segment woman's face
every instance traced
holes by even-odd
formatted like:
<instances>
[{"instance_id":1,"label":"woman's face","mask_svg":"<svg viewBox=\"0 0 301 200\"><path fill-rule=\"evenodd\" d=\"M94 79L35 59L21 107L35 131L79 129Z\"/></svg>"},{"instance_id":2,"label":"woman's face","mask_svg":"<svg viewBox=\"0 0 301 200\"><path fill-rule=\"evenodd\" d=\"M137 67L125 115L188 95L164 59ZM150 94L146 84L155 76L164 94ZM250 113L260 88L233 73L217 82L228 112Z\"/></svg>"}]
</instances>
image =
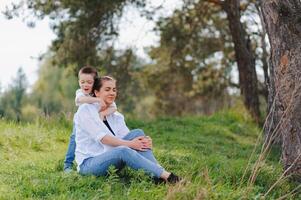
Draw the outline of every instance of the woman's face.
<instances>
[{"instance_id":1,"label":"woman's face","mask_svg":"<svg viewBox=\"0 0 301 200\"><path fill-rule=\"evenodd\" d=\"M116 98L117 93L116 86L116 81L112 80L105 80L104 82L103 80L102 88L101 86L100 91L96 91L95 89L95 93L96 97L103 99L106 104L109 105L113 103Z\"/></svg>"}]
</instances>

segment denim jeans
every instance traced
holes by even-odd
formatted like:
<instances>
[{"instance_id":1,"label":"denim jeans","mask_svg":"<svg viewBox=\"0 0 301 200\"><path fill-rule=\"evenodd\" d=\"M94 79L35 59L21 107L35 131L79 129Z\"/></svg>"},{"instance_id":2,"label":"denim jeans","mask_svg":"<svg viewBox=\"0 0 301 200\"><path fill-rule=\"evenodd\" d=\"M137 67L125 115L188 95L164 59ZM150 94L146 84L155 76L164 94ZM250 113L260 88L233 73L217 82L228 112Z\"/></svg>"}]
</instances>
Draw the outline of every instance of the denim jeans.
<instances>
[{"instance_id":1,"label":"denim jeans","mask_svg":"<svg viewBox=\"0 0 301 200\"><path fill-rule=\"evenodd\" d=\"M76 130L74 125L73 123L73 128L70 138L67 152L66 153L64 164L64 171L67 168L72 168L74 159L75 159L75 151L76 147L75 136Z\"/></svg>"},{"instance_id":2,"label":"denim jeans","mask_svg":"<svg viewBox=\"0 0 301 200\"><path fill-rule=\"evenodd\" d=\"M123 168L125 166L129 166L129 167L137 170L142 169L147 173L151 175L151 176L160 177L164 169L159 165L158 165L156 160L151 150L148 150L144 152L138 151L125 146L118 146L100 155L93 157L85 159L81 165L80 164L80 169L79 173L83 175L93 175L97 176L106 175L108 168L112 165L119 169ZM130 140L134 138L139 136L144 135L143 131L139 129L136 129L129 132L123 139Z\"/></svg>"},{"instance_id":3,"label":"denim jeans","mask_svg":"<svg viewBox=\"0 0 301 200\"><path fill-rule=\"evenodd\" d=\"M145 136L145 135L142 129L134 129L130 131L127 135L122 138L122 139L127 140L132 140L137 137L141 136ZM148 150L146 151L137 151L139 154L151 161L157 164L158 164L158 163L153 154L152 150Z\"/></svg>"}]
</instances>

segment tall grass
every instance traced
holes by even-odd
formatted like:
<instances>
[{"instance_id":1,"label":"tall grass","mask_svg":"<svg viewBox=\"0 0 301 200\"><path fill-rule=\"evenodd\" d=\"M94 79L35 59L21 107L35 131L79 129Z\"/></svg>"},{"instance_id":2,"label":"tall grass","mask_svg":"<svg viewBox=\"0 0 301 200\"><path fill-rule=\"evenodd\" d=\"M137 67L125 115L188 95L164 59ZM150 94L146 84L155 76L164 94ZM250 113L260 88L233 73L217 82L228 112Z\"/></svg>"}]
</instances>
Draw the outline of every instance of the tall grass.
<instances>
[{"instance_id":1,"label":"tall grass","mask_svg":"<svg viewBox=\"0 0 301 200\"><path fill-rule=\"evenodd\" d=\"M72 126L72 122L63 117L59 118L40 119L33 123L27 123L19 124L3 120L0 121L0 159L1 163L0 170L0 199L153 199L260 199L275 182L282 173L282 169L279 160L279 150L273 149L268 159L264 162L252 188L247 188L247 182L252 170L247 170L245 178L241 179L248 162L249 157L254 147L259 131L250 121L248 117L241 112L233 111L226 111L207 117L162 118L146 122L138 120L129 120L128 125L132 128L141 128L153 138L154 152L159 161L166 169L174 172L185 179L181 183L174 185L156 185L141 171L134 171L127 168L118 173L112 167L108 177L81 176L75 171L69 174L63 174L62 169L64 156L67 146ZM271 191L266 198L271 199L276 199L288 194L298 185L284 180ZM298 196L287 195L288 199L298 198ZM260 151L255 151L256 155ZM252 164L256 160L251 160Z\"/></svg>"}]
</instances>

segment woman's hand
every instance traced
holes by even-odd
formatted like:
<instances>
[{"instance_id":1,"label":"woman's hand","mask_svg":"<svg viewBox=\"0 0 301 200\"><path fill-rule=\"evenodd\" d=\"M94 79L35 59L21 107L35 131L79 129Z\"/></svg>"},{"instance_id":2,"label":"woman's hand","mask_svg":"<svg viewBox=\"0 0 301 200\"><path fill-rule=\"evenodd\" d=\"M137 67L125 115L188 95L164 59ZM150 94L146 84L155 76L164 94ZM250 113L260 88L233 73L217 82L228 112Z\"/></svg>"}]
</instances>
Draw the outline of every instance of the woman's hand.
<instances>
[{"instance_id":1,"label":"woman's hand","mask_svg":"<svg viewBox=\"0 0 301 200\"><path fill-rule=\"evenodd\" d=\"M100 105L100 109L99 112L101 112L107 109L107 106L103 99L99 98L98 99Z\"/></svg>"},{"instance_id":2,"label":"woman's hand","mask_svg":"<svg viewBox=\"0 0 301 200\"><path fill-rule=\"evenodd\" d=\"M144 136L140 136L133 139L134 140L129 141L129 147L136 150L141 151L147 151L145 150L149 149L149 145L148 142Z\"/></svg>"},{"instance_id":3,"label":"woman's hand","mask_svg":"<svg viewBox=\"0 0 301 200\"><path fill-rule=\"evenodd\" d=\"M130 141L130 143L129 147L134 149L137 150L141 151L145 151L149 149L152 149L152 139L148 136L140 136L138 137L137 137Z\"/></svg>"},{"instance_id":4,"label":"woman's hand","mask_svg":"<svg viewBox=\"0 0 301 200\"><path fill-rule=\"evenodd\" d=\"M132 140L128 141L129 140L122 140L107 134L101 140L100 139L101 143L113 146L127 146L138 151L147 151L147 150L152 148L152 141L150 137L146 136L141 136L137 137Z\"/></svg>"},{"instance_id":5,"label":"woman's hand","mask_svg":"<svg viewBox=\"0 0 301 200\"><path fill-rule=\"evenodd\" d=\"M148 136L144 136L142 140L142 141L146 147L146 148L151 149L152 149L152 139Z\"/></svg>"}]
</instances>

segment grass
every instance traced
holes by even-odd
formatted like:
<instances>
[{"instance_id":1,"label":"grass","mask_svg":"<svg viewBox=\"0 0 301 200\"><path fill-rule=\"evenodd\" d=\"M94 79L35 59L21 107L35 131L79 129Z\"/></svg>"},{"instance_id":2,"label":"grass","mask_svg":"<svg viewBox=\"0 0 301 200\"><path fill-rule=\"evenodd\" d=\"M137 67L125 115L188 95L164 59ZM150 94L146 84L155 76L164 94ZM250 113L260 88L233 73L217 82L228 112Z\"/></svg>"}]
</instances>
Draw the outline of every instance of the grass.
<instances>
[{"instance_id":1,"label":"grass","mask_svg":"<svg viewBox=\"0 0 301 200\"><path fill-rule=\"evenodd\" d=\"M117 174L114 168L110 168L110 175L106 177L81 176L75 171L66 175L62 171L64 155L67 147L71 130L71 122L63 118L58 120L57 119L39 120L35 123L19 124L2 120L0 124L0 199L152 199L261 199L281 174L282 170L277 149L273 150L268 159L263 163L255 183L251 188L247 188L247 180L251 173L250 168L244 180L241 180L258 135L260 131L249 121L247 117L237 112L230 111L218 113L209 117L162 118L147 122L136 120L129 120L128 125L132 128L141 128L153 138L154 152L159 161L166 169L174 172L184 178L184 182L174 185L156 185L141 171L134 171L127 168ZM292 191L298 185L285 180L275 187L266 199L276 199ZM288 199L301 198L297 195L288 197ZM253 157L252 162L256 162Z\"/></svg>"}]
</instances>

